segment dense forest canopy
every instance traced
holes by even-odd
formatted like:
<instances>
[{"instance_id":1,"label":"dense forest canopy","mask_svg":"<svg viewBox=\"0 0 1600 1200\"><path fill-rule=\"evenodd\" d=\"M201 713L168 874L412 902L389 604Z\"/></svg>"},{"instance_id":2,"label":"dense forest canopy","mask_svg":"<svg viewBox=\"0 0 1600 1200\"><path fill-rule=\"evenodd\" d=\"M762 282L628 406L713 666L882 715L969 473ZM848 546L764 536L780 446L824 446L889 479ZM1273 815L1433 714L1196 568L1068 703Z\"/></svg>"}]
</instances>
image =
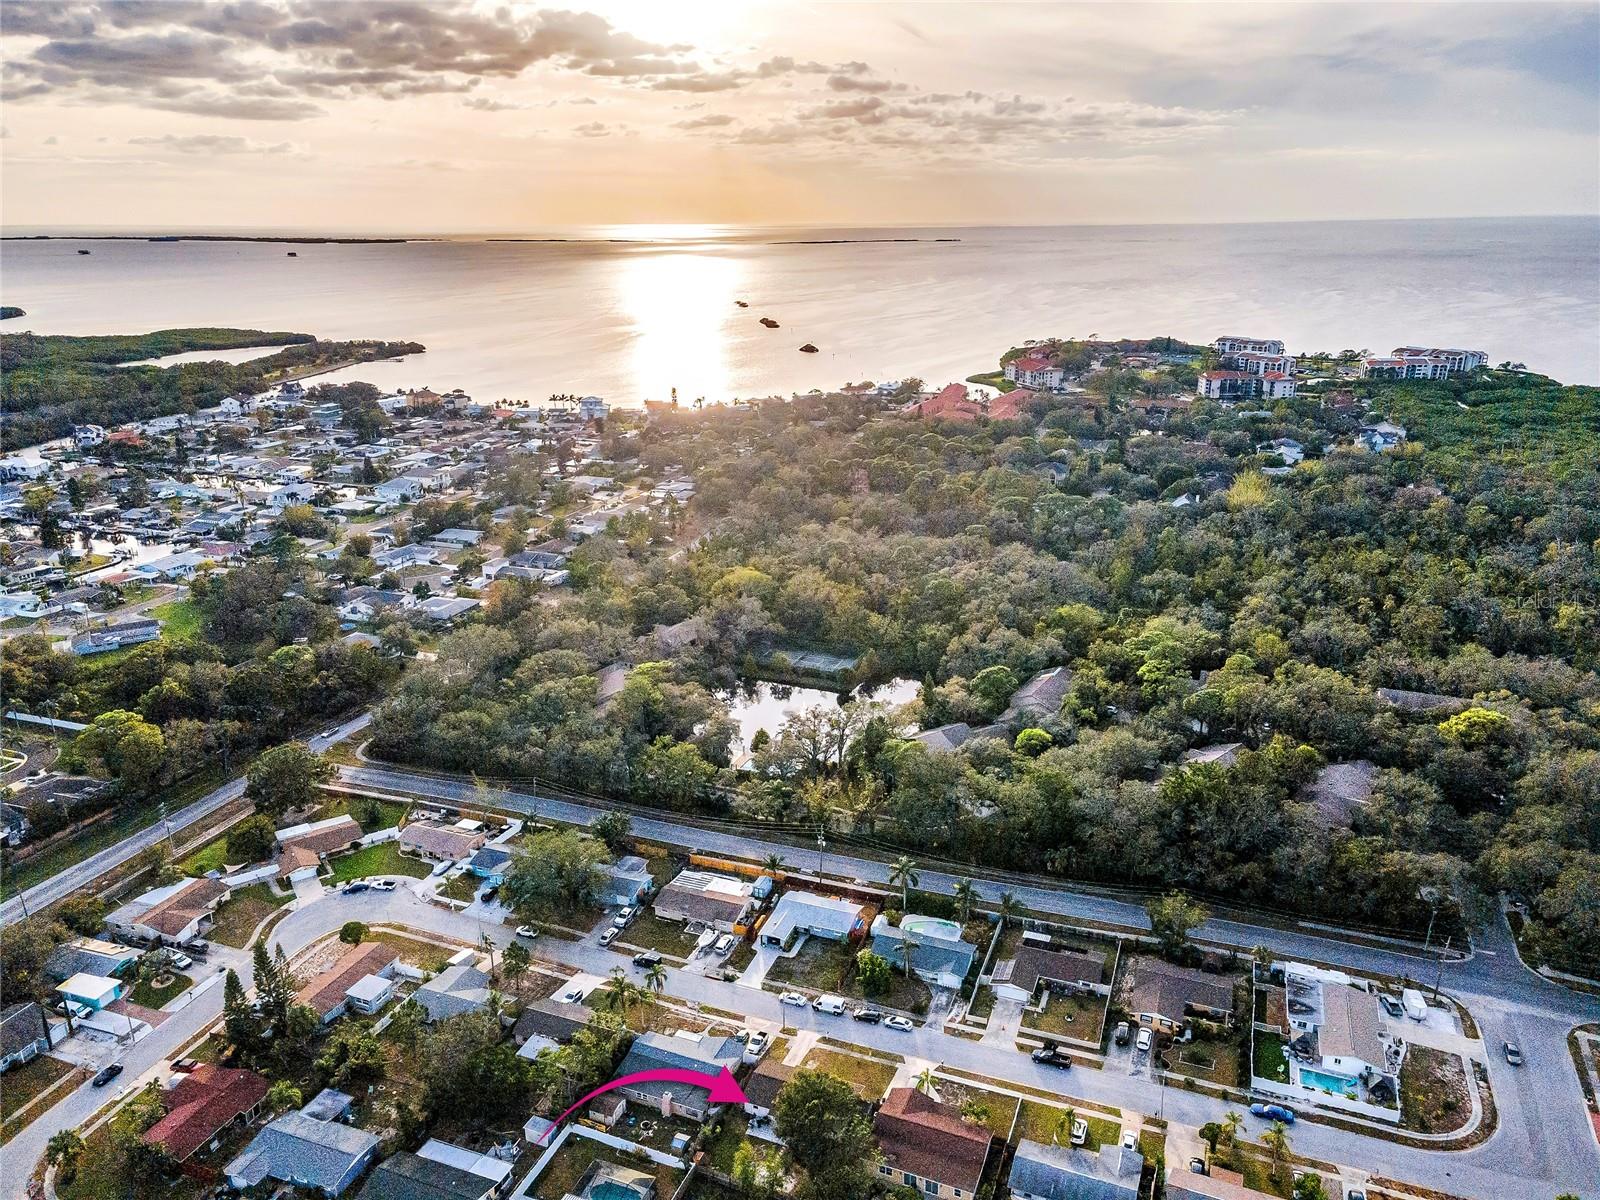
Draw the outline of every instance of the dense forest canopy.
<instances>
[{"instance_id":1,"label":"dense forest canopy","mask_svg":"<svg viewBox=\"0 0 1600 1200\"><path fill-rule=\"evenodd\" d=\"M349 362L362 362L421 352L421 344L374 341L324 342L308 334L220 328L165 329L142 335L86 336L39 335L27 332L0 334L0 446L9 450L69 435L74 424L93 423L108 426L208 408L239 392L254 393L303 371ZM259 346L284 346L275 353L238 364L220 361L185 363L170 367L122 365L179 353Z\"/></svg>"},{"instance_id":2,"label":"dense forest canopy","mask_svg":"<svg viewBox=\"0 0 1600 1200\"><path fill-rule=\"evenodd\" d=\"M758 820L810 821L943 855L1096 881L1169 886L1374 925L1417 927L1428 918L1423 888L1506 889L1530 902L1530 944L1569 965L1600 959L1600 614L1595 555L1600 544L1600 392L1503 371L1466 381L1353 385L1366 404L1327 406L1310 394L1252 416L1199 401L1156 424L1112 396L1039 400L1031 419L959 424L910 420L843 396L658 420L638 441L639 470L647 478L679 465L694 472L699 492L685 515L636 519L582 545L572 561L576 593L557 602L509 580L490 589L484 622L443 639L437 661L414 668L377 719L375 749L396 759L485 772L538 775L671 807L730 810ZM861 657L852 679L922 681L920 698L896 714L863 703L805 715L761 740L747 772L728 771L735 750L721 689L771 672L773 651L795 647ZM990 727L1019 683L1056 664L1072 672L1060 709L1021 727ZM1304 790L1325 764L1374 764L1372 795L1346 815L1323 814ZM1382 455L1352 446L1365 409L1406 423L1411 440ZM901 735L956 720L988 733L940 755ZM1186 749L1236 741L1243 748L1231 765L1179 766ZM600 669L621 659L638 664L610 703L595 705ZM1313 457L1285 474L1267 441L1299 440ZM1378 688L1438 694L1438 710L1385 702ZM659 625L693 632L668 643L652 635ZM503 466L489 487L512 486L517 467Z\"/></svg>"}]
</instances>

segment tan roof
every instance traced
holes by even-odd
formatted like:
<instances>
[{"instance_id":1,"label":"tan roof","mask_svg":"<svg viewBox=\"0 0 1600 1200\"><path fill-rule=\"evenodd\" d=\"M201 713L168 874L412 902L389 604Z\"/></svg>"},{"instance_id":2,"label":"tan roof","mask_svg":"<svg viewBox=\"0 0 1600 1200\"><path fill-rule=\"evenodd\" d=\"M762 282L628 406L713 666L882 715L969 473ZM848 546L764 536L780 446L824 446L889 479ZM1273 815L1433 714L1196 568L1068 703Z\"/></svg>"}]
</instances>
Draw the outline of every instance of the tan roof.
<instances>
[{"instance_id":1,"label":"tan roof","mask_svg":"<svg viewBox=\"0 0 1600 1200\"><path fill-rule=\"evenodd\" d=\"M320 829L313 830L282 842L283 848L295 847L309 850L318 856L342 849L362 836L361 826L353 819L345 815L339 822Z\"/></svg>"},{"instance_id":2,"label":"tan roof","mask_svg":"<svg viewBox=\"0 0 1600 1200\"><path fill-rule=\"evenodd\" d=\"M769 1054L762 1060L743 1085L747 1101L759 1107L770 1108L776 1099L777 1094L793 1075L797 1068L785 1064Z\"/></svg>"},{"instance_id":3,"label":"tan roof","mask_svg":"<svg viewBox=\"0 0 1600 1200\"><path fill-rule=\"evenodd\" d=\"M487 835L481 832L472 832L424 822L415 822L401 829L400 840L403 845L416 848L432 854L457 858L465 857L487 841Z\"/></svg>"},{"instance_id":4,"label":"tan roof","mask_svg":"<svg viewBox=\"0 0 1600 1200\"><path fill-rule=\"evenodd\" d=\"M305 846L291 844L285 846L280 852L278 859L278 877L282 878L305 867L316 866L320 861L320 855L314 850Z\"/></svg>"},{"instance_id":5,"label":"tan roof","mask_svg":"<svg viewBox=\"0 0 1600 1200\"><path fill-rule=\"evenodd\" d=\"M1333 985L1323 988L1323 1021L1317 1031L1318 1052L1325 1057L1353 1058L1381 1068L1385 1063L1385 1055L1376 998L1369 993L1351 987Z\"/></svg>"},{"instance_id":6,"label":"tan roof","mask_svg":"<svg viewBox=\"0 0 1600 1200\"><path fill-rule=\"evenodd\" d=\"M1233 982L1231 977L1219 977L1172 965L1153 958L1140 957L1131 964L1128 1009L1135 1014L1154 1013L1172 1021L1182 1021L1190 1006L1223 1012L1232 1012Z\"/></svg>"},{"instance_id":7,"label":"tan roof","mask_svg":"<svg viewBox=\"0 0 1600 1200\"><path fill-rule=\"evenodd\" d=\"M963 1121L957 1108L937 1101L914 1088L891 1088L874 1119L874 1133L887 1162L898 1170L968 1191L975 1191L980 1180L993 1136L986 1125Z\"/></svg>"},{"instance_id":8,"label":"tan roof","mask_svg":"<svg viewBox=\"0 0 1600 1200\"><path fill-rule=\"evenodd\" d=\"M196 918L210 911L228 892L226 885L212 879L199 879L150 908L138 917L137 923L168 936L175 935L194 922Z\"/></svg>"},{"instance_id":9,"label":"tan roof","mask_svg":"<svg viewBox=\"0 0 1600 1200\"><path fill-rule=\"evenodd\" d=\"M295 1001L313 1008L323 1018L342 1002L350 987L367 975L379 973L397 960L398 954L393 948L382 943L362 943L348 949L328 968L299 990Z\"/></svg>"},{"instance_id":10,"label":"tan roof","mask_svg":"<svg viewBox=\"0 0 1600 1200\"><path fill-rule=\"evenodd\" d=\"M1008 982L1013 986L1031 992L1041 979L1062 984L1075 984L1081 982L1096 984L1103 982L1104 972L1104 958L1075 951L1059 951L1033 945L1023 945L1016 953L1011 963L1009 979L1003 979L996 973L996 982Z\"/></svg>"}]
</instances>

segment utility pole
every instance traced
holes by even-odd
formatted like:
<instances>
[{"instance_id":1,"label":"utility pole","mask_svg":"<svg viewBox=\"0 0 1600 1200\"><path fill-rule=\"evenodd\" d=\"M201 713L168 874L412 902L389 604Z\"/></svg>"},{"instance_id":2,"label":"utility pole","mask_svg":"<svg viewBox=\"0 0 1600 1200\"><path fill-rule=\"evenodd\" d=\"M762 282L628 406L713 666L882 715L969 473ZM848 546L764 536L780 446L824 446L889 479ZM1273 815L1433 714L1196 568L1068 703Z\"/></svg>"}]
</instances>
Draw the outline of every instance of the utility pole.
<instances>
[{"instance_id":1,"label":"utility pole","mask_svg":"<svg viewBox=\"0 0 1600 1200\"><path fill-rule=\"evenodd\" d=\"M1433 1000L1437 1003L1441 985L1446 953L1449 949L1453 936L1447 938L1445 943L1440 949L1436 979L1433 989Z\"/></svg>"},{"instance_id":2,"label":"utility pole","mask_svg":"<svg viewBox=\"0 0 1600 1200\"><path fill-rule=\"evenodd\" d=\"M825 836L823 827L819 826L817 837L817 843L819 854L817 875L818 874L819 882L823 874L824 853L826 846Z\"/></svg>"}]
</instances>

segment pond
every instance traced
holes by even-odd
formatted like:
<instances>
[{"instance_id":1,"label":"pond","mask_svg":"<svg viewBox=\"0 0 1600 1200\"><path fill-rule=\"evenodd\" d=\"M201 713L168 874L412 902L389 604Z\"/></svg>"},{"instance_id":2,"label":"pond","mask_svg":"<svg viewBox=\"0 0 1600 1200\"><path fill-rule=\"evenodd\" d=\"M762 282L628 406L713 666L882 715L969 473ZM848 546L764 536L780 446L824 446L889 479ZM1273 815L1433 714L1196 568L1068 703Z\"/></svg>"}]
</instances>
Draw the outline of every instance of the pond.
<instances>
[{"instance_id":1,"label":"pond","mask_svg":"<svg viewBox=\"0 0 1600 1200\"><path fill-rule=\"evenodd\" d=\"M818 688L800 687L761 681L746 684L723 697L729 705L730 715L739 727L739 747L746 750L758 730L764 729L774 737L791 716L819 706L836 706L850 699L864 699L894 707L916 698L920 688L918 680L895 679L869 690L864 687L847 694Z\"/></svg>"},{"instance_id":2,"label":"pond","mask_svg":"<svg viewBox=\"0 0 1600 1200\"><path fill-rule=\"evenodd\" d=\"M151 366L165 368L190 363L220 361L237 364L279 352L286 348L282 346L266 346L262 347L241 347L176 353L159 357L116 364L121 367Z\"/></svg>"}]
</instances>

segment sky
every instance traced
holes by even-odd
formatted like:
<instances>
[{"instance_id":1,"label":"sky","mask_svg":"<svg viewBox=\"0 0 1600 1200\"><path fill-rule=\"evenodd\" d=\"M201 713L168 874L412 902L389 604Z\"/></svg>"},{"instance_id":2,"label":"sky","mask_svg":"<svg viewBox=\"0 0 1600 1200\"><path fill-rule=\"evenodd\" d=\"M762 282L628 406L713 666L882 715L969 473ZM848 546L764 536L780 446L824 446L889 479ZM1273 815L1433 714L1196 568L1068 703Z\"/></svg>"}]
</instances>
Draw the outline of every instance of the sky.
<instances>
[{"instance_id":1,"label":"sky","mask_svg":"<svg viewBox=\"0 0 1600 1200\"><path fill-rule=\"evenodd\" d=\"M606 224L937 225L1201 222L1600 213L1600 5L1528 3L850 4L597 0L572 9L467 0L120 0L8 0L0 9L0 219L7 228L278 229L387 233L529 233Z\"/></svg>"}]
</instances>

